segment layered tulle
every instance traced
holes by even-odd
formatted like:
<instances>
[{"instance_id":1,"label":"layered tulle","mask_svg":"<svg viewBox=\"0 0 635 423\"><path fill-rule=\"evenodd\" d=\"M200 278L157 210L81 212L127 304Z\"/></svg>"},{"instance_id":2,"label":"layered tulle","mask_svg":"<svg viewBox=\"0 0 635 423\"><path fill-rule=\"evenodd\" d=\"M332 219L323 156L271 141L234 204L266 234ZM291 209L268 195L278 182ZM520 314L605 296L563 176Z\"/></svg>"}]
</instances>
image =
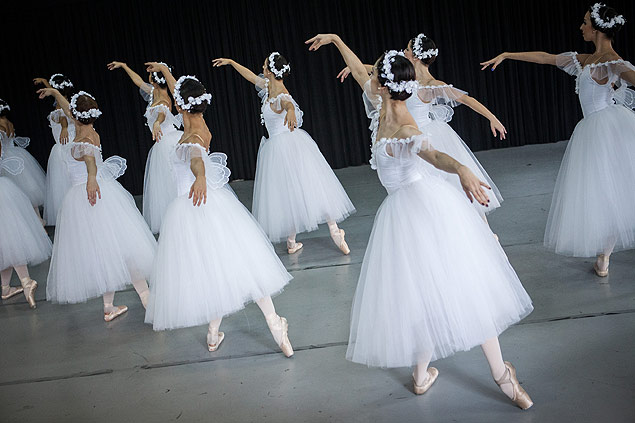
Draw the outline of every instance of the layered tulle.
<instances>
[{"instance_id":1,"label":"layered tulle","mask_svg":"<svg viewBox=\"0 0 635 423\"><path fill-rule=\"evenodd\" d=\"M269 139L263 138L259 150L254 188L253 213L271 241L276 242L286 238L291 234L316 230L319 224L329 221L340 222L356 211L341 184L319 150L316 144L309 134L298 128L292 132L283 132L273 135Z\"/></svg>"},{"instance_id":2,"label":"layered tulle","mask_svg":"<svg viewBox=\"0 0 635 423\"><path fill-rule=\"evenodd\" d=\"M2 142L3 157L8 158L15 157L24 160L24 169L22 173L17 175L13 175L3 172L2 175L11 179L28 197L33 207L39 206L44 204L46 195L46 174L38 162L28 151L21 147L14 145L13 138L6 138L3 131L0 135ZM26 144L28 146L28 138Z\"/></svg>"},{"instance_id":3,"label":"layered tulle","mask_svg":"<svg viewBox=\"0 0 635 423\"><path fill-rule=\"evenodd\" d=\"M55 225L58 213L65 195L71 186L70 180L68 174L68 170L63 158L63 145L56 143L51 150L48 161L46 177L46 192L43 216L44 220L50 225Z\"/></svg>"}]
</instances>

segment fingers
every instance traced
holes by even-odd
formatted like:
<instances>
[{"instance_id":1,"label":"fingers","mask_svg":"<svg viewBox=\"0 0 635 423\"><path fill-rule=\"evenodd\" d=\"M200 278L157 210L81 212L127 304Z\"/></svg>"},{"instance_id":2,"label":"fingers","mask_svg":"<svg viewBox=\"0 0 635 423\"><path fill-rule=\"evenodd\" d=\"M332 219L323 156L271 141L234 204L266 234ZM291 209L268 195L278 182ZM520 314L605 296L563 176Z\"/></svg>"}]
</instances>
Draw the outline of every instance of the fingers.
<instances>
[{"instance_id":1,"label":"fingers","mask_svg":"<svg viewBox=\"0 0 635 423\"><path fill-rule=\"evenodd\" d=\"M96 191L98 195L99 199L101 199L101 197L102 199L100 190L99 186L97 186L97 190Z\"/></svg>"},{"instance_id":2,"label":"fingers","mask_svg":"<svg viewBox=\"0 0 635 423\"><path fill-rule=\"evenodd\" d=\"M205 190L203 194L204 198L203 196L203 204L206 204L207 196L207 191Z\"/></svg>"},{"instance_id":3,"label":"fingers","mask_svg":"<svg viewBox=\"0 0 635 423\"><path fill-rule=\"evenodd\" d=\"M486 187L486 188L491 190L491 187L486 183L482 181L479 181L481 186Z\"/></svg>"},{"instance_id":4,"label":"fingers","mask_svg":"<svg viewBox=\"0 0 635 423\"><path fill-rule=\"evenodd\" d=\"M319 36L315 36L311 38L310 39L305 41L305 44L310 44L314 42L317 38Z\"/></svg>"},{"instance_id":5,"label":"fingers","mask_svg":"<svg viewBox=\"0 0 635 423\"><path fill-rule=\"evenodd\" d=\"M469 190L464 188L464 191L470 202L473 203L473 198L470 191Z\"/></svg>"}]
</instances>

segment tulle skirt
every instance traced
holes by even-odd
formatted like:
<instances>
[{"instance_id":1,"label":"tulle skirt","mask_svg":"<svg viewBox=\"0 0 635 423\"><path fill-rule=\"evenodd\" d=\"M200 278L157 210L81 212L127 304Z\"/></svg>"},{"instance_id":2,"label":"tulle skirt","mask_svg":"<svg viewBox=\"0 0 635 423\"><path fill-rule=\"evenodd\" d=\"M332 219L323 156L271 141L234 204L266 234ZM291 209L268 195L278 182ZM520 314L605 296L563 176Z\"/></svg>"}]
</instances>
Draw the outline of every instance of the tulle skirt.
<instances>
[{"instance_id":1,"label":"tulle skirt","mask_svg":"<svg viewBox=\"0 0 635 423\"><path fill-rule=\"evenodd\" d=\"M500 333L529 314L533 308L529 298L499 243L465 197L438 175L427 176L388 195L378 210L365 254L353 304L347 359L370 366L389 367L402 367L415 365L420 354L431 354L433 360L446 357L458 351L467 350Z\"/></svg>"},{"instance_id":2,"label":"tulle skirt","mask_svg":"<svg viewBox=\"0 0 635 423\"><path fill-rule=\"evenodd\" d=\"M294 132L286 132L272 136L268 139L263 137L258 153L253 202L253 214L272 242L278 242L293 233L300 233L316 230L319 224L329 221L340 222L356 211L341 184L319 150L317 145L307 132L297 128Z\"/></svg>"},{"instance_id":3,"label":"tulle skirt","mask_svg":"<svg viewBox=\"0 0 635 423\"><path fill-rule=\"evenodd\" d=\"M422 132L430 134L431 143L433 148L449 155L456 160L467 167L482 181L488 184L493 189L489 190L485 190L490 200L489 206L485 207L476 202L472 203L482 217L500 207L503 200L499 190L470 149L448 123L439 120L435 120L422 128ZM459 179L458 175L440 171L426 161L422 161L422 166L429 172L441 175L462 194L464 192Z\"/></svg>"},{"instance_id":4,"label":"tulle skirt","mask_svg":"<svg viewBox=\"0 0 635 423\"><path fill-rule=\"evenodd\" d=\"M63 146L56 143L52 148L49 156L46 175L46 193L43 217L47 224L54 225L57 219L57 215L60 208L66 192L70 189L71 185L66 164L63 158Z\"/></svg>"},{"instance_id":5,"label":"tulle skirt","mask_svg":"<svg viewBox=\"0 0 635 423\"><path fill-rule=\"evenodd\" d=\"M26 195L8 178L0 176L0 271L12 266L27 265L36 265L48 259L51 255L52 246L50 240Z\"/></svg>"},{"instance_id":6,"label":"tulle skirt","mask_svg":"<svg viewBox=\"0 0 635 423\"><path fill-rule=\"evenodd\" d=\"M66 195L58 215L53 251L47 282L47 300L57 303L78 303L101 295L107 292L121 290L136 280L149 279L156 248L156 242L146 223L136 207L132 196L117 182L111 179L98 179L101 195L94 207L88 203L85 183L73 186Z\"/></svg>"},{"instance_id":7,"label":"tulle skirt","mask_svg":"<svg viewBox=\"0 0 635 423\"><path fill-rule=\"evenodd\" d=\"M602 253L614 245L615 251L635 248L635 112L616 105L591 114L578 123L567 146L556 182L544 239L545 245L559 254L581 257L590 257Z\"/></svg>"},{"instance_id":8,"label":"tulle skirt","mask_svg":"<svg viewBox=\"0 0 635 423\"><path fill-rule=\"evenodd\" d=\"M170 164L170 155L176 145L184 132L175 130L173 131L165 132L160 141L155 143L148 154L146 165L144 180L143 203L143 215L150 228L153 233L158 233L161 226L162 219L169 204L177 195L176 182L172 174Z\"/></svg>"},{"instance_id":9,"label":"tulle skirt","mask_svg":"<svg viewBox=\"0 0 635 423\"><path fill-rule=\"evenodd\" d=\"M250 301L279 293L292 277L281 263L270 242L253 217L229 189L222 188L215 190L208 189L207 203L196 208L186 196L179 196L170 204L163 220L158 250L151 279L151 294L146 313L146 323L152 323L155 330L170 329L200 325L242 309Z\"/></svg>"},{"instance_id":10,"label":"tulle skirt","mask_svg":"<svg viewBox=\"0 0 635 423\"><path fill-rule=\"evenodd\" d=\"M17 175L13 175L5 173L1 174L11 179L28 197L33 208L44 204L46 195L46 174L38 162L28 151L23 148L11 145L7 146L3 145L3 157L16 157L21 158L24 162L24 169L22 173Z\"/></svg>"}]
</instances>

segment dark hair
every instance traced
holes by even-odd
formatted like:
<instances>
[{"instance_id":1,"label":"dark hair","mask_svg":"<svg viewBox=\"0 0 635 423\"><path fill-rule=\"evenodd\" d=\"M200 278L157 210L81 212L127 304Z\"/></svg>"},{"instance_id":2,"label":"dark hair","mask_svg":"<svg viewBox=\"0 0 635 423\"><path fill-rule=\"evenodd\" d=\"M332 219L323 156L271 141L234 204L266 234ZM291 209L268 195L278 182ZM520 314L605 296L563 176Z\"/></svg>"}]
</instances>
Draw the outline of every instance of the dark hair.
<instances>
[{"instance_id":1,"label":"dark hair","mask_svg":"<svg viewBox=\"0 0 635 423\"><path fill-rule=\"evenodd\" d=\"M436 55L431 56L424 59L420 59L414 52L416 37L411 39L409 43L410 47L413 51L413 56L419 60L423 63L428 66L435 62L436 58ZM437 49L435 42L431 38L424 36L420 44L423 51Z\"/></svg>"},{"instance_id":2,"label":"dark hair","mask_svg":"<svg viewBox=\"0 0 635 423\"><path fill-rule=\"evenodd\" d=\"M624 24L616 22L611 28L604 28L599 25L595 21L595 20L592 15L590 18L591 24L594 29L603 33L612 41ZM602 21L607 22L619 15L613 8L605 5L599 6L598 15ZM593 13L593 4L588 9L588 13Z\"/></svg>"},{"instance_id":3,"label":"dark hair","mask_svg":"<svg viewBox=\"0 0 635 423\"><path fill-rule=\"evenodd\" d=\"M87 95L82 94L77 98L75 106L75 111L79 112L83 112L87 111L91 109L99 109L98 105L95 99ZM97 117L82 118L82 117L75 116L76 120L83 124L90 124L96 121Z\"/></svg>"},{"instance_id":4,"label":"dark hair","mask_svg":"<svg viewBox=\"0 0 635 423\"><path fill-rule=\"evenodd\" d=\"M400 55L396 55L391 63L391 71L394 76L392 82L398 83L402 81L412 81L416 80L416 73L413 64L405 57ZM377 76L379 81L382 86L386 86L387 79L382 76L383 70L383 62L386 52L379 57L377 64L378 69ZM410 97L411 93L404 91L393 91L388 87L387 87L391 96L391 99L396 100L404 101Z\"/></svg>"},{"instance_id":5,"label":"dark hair","mask_svg":"<svg viewBox=\"0 0 635 423\"><path fill-rule=\"evenodd\" d=\"M195 98L201 96L207 92L205 88L202 83L198 81L193 79L188 78L184 79L180 86L179 94L183 100L187 103L189 97ZM202 101L201 104L193 104L187 111L193 114L204 113L208 105L207 101Z\"/></svg>"},{"instance_id":6,"label":"dark hair","mask_svg":"<svg viewBox=\"0 0 635 423\"><path fill-rule=\"evenodd\" d=\"M278 54L274 56L273 64L276 70L282 70L284 66L288 65L289 63L287 59L283 56L279 54ZM274 74L274 78L277 80L281 80L286 77L290 74L290 69L286 69L283 73L281 77L279 77ZM269 58L267 58L267 64L268 68L270 66L269 62Z\"/></svg>"},{"instance_id":7,"label":"dark hair","mask_svg":"<svg viewBox=\"0 0 635 423\"><path fill-rule=\"evenodd\" d=\"M167 88L167 82L165 79L165 77L162 72L152 72L150 73L151 77L151 81L157 84L159 87L164 89ZM167 64L166 65L172 74L174 71L173 67ZM162 82L161 82L157 79L161 79L164 81Z\"/></svg>"},{"instance_id":8,"label":"dark hair","mask_svg":"<svg viewBox=\"0 0 635 423\"><path fill-rule=\"evenodd\" d=\"M1 99L0 100L0 109L1 107L0 113L0 117L4 117L7 116L10 110L9 111L9 106L7 102L5 100Z\"/></svg>"},{"instance_id":9,"label":"dark hair","mask_svg":"<svg viewBox=\"0 0 635 423\"><path fill-rule=\"evenodd\" d=\"M69 78L61 74L57 74L52 76L50 80L53 84L58 86L64 83L68 83L63 86L57 89L67 100L71 98L75 91Z\"/></svg>"}]
</instances>

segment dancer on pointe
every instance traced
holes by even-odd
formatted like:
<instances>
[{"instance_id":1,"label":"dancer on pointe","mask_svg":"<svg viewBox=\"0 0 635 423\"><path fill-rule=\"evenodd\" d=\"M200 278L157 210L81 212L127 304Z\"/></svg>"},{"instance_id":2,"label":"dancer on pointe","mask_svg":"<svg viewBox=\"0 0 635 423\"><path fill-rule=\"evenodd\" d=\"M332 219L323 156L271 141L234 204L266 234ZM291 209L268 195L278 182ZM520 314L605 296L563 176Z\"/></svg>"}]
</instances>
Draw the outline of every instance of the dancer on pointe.
<instances>
[{"instance_id":1,"label":"dancer on pointe","mask_svg":"<svg viewBox=\"0 0 635 423\"><path fill-rule=\"evenodd\" d=\"M438 370L428 366L429 362L481 344L495 381L509 398L522 409L530 408L533 402L517 381L514 367L502 359L498 335L533 311L531 301L500 245L492 236L488 227L461 194L435 172L422 171L419 161L423 158L438 169L458 175L466 195L486 206L488 198L482 187L490 188L465 167L446 154L433 149L408 111L406 101L418 87L414 66L402 53L392 50L383 54L376 63L370 77L362 63L336 34L320 34L306 41L312 51L331 43L335 44L364 93L364 100L372 122L372 165L389 194L377 212L354 297L347 359L370 366L393 367L416 366L413 374L415 394L424 394L438 377Z\"/></svg>"},{"instance_id":2,"label":"dancer on pointe","mask_svg":"<svg viewBox=\"0 0 635 423\"><path fill-rule=\"evenodd\" d=\"M266 126L269 138L262 137L258 153L253 200L253 214L274 244L286 238L288 254L294 253L302 248L303 244L296 241L296 234L316 230L321 223L327 222L332 240L344 254L349 254L350 250L345 240L345 232L336 225L356 211L341 184L321 153L317 145L307 132L301 129L303 113L284 85L284 78L290 74L290 64L281 54L274 52L264 61L263 74L257 75L231 59L220 58L213 61L214 68L230 64L244 78L254 84L262 100L261 113L261 123Z\"/></svg>"},{"instance_id":3,"label":"dancer on pointe","mask_svg":"<svg viewBox=\"0 0 635 423\"><path fill-rule=\"evenodd\" d=\"M24 169L19 175L13 175L6 171L0 171L0 175L5 176L12 180L28 197L42 225L46 224L40 214L39 207L44 204L46 193L46 174L35 158L25 149L30 143L30 139L26 137L16 137L13 123L8 118L10 107L5 100L0 99L0 139L4 152L4 158L16 157L22 159L24 165Z\"/></svg>"},{"instance_id":4,"label":"dancer on pointe","mask_svg":"<svg viewBox=\"0 0 635 423\"><path fill-rule=\"evenodd\" d=\"M560 254L578 257L598 256L593 268L599 277L608 276L609 258L612 252L635 248L635 165L635 113L629 109L635 107L635 93L625 87L635 85L635 66L621 58L613 48L612 42L625 21L615 10L601 3L595 3L585 14L580 29L584 40L594 44L595 50L592 54L564 53L557 55L540 52L503 53L488 61L481 63L484 69L491 65L492 72L506 59L553 65L576 77L576 92L579 97L584 118L578 123L568 143L555 185L544 238L545 246Z\"/></svg>"},{"instance_id":5,"label":"dancer on pointe","mask_svg":"<svg viewBox=\"0 0 635 423\"><path fill-rule=\"evenodd\" d=\"M13 183L11 179L0 175L0 263L1 297L3 301L23 292L31 309L36 308L35 293L38 285L36 281L30 278L27 265L36 265L48 259L51 255L52 246L49 238L37 216L33 211L29 198ZM17 157L4 158L2 144L0 144L0 170L12 175L18 175L24 170L24 163L22 159ZM21 287L11 287L9 282L14 268L21 282Z\"/></svg>"},{"instance_id":6,"label":"dancer on pointe","mask_svg":"<svg viewBox=\"0 0 635 423\"><path fill-rule=\"evenodd\" d=\"M109 70L124 69L134 84L138 87L142 96L148 103L144 116L147 121L147 125L152 134L152 138L155 143L148 154L145 171L143 198L143 215L153 233L159 233L162 219L169 204L177 195L176 184L172 176L170 165L171 153L184 132L177 130L182 124L181 118L172 114L172 102L167 87L165 77L159 72L149 73L148 82L144 82L142 78L124 63L115 61L107 65Z\"/></svg>"},{"instance_id":7,"label":"dancer on pointe","mask_svg":"<svg viewBox=\"0 0 635 423\"><path fill-rule=\"evenodd\" d=\"M415 120L419 129L428 135L430 143L435 150L446 153L469 168L480 180L484 181L492 188L490 192L486 192L489 199L488 207L484 207L477 202L472 203L483 219L487 221L485 216L501 206L503 199L497 187L470 149L448 123L452 120L453 112L452 107L464 104L490 121L490 129L494 137L499 136L501 140L505 139L507 131L497 117L488 109L477 100L470 96L466 92L435 78L428 69L435 61L439 52L434 40L421 33L408 42L404 54L413 64L416 72L419 89L406 100L408 110ZM462 192L461 183L457 175L440 172L455 188ZM349 75L350 71L347 66L337 75L341 82ZM426 162L422 165L429 170L437 170ZM372 71L373 65L365 65L368 72Z\"/></svg>"},{"instance_id":8,"label":"dancer on pointe","mask_svg":"<svg viewBox=\"0 0 635 423\"><path fill-rule=\"evenodd\" d=\"M113 305L115 291L124 289L132 283L145 308L149 292L146 280L150 274L156 248L156 242L135 204L133 197L115 180L125 172L126 160L115 155L104 161L101 154L101 138L92 125L101 114L95 98L82 90L72 96L70 104L58 90L50 88L37 90L41 99L53 95L65 114L73 119L76 130L75 139L64 147L63 156L66 162L72 186L64 198L58 217L53 250L47 282L47 299L55 303L79 303L98 296L103 296L104 320L109 322L129 310L126 306Z\"/></svg>"},{"instance_id":9,"label":"dancer on pointe","mask_svg":"<svg viewBox=\"0 0 635 423\"><path fill-rule=\"evenodd\" d=\"M67 169L63 157L62 146L73 140L75 136L75 127L71 118L65 114L61 107L55 102L53 111L48 115L49 125L51 128L55 143L51 150L47 164L46 181L46 196L44 206L44 220L53 227L56 223L58 212L66 193L71 187ZM45 78L35 78L33 81L35 85L42 85L48 88L55 88L63 95L66 100L69 100L73 94L74 89L71 80L60 73L52 75L47 81Z\"/></svg>"},{"instance_id":10,"label":"dancer on pointe","mask_svg":"<svg viewBox=\"0 0 635 423\"><path fill-rule=\"evenodd\" d=\"M170 203L163 220L160 239L151 279L151 294L145 321L153 324L154 330L173 329L208 324L207 345L210 352L216 351L226 336L219 329L223 317L244 308L245 304L255 300L264 316L275 341L286 357L293 356L293 350L288 337L288 324L286 319L277 315L271 297L280 292L292 277L283 266L266 236L256 221L228 187L230 171L226 166L227 155L220 153L208 154L212 136L202 115L211 101L211 94L207 93L204 86L193 76L181 76L177 82L163 63L149 62L148 71L162 73L175 100L177 110L183 116L184 134L171 155L173 172L177 182L178 196Z\"/></svg>"}]
</instances>

